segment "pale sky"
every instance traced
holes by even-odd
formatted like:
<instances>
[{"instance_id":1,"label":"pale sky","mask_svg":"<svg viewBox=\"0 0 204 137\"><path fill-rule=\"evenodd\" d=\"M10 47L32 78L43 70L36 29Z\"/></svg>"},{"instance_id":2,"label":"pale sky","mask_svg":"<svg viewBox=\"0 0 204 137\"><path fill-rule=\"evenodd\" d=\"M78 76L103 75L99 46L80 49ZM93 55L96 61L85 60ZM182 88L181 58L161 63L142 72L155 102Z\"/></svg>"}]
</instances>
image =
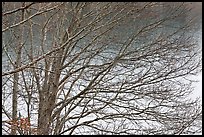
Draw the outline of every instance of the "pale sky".
<instances>
[{"instance_id":1,"label":"pale sky","mask_svg":"<svg viewBox=\"0 0 204 137\"><path fill-rule=\"evenodd\" d=\"M202 97L202 73L200 73L196 78L196 80L199 80L199 82L194 84L195 88L194 90L194 94L193 97L198 97L198 96ZM201 24L202 22L202 2L192 2L192 6L193 6L197 7L193 10L195 14L199 14L199 17L201 17ZM199 44L200 42L200 46L202 49L202 30L199 31L201 31L200 35L201 33L199 40L200 40Z\"/></svg>"}]
</instances>

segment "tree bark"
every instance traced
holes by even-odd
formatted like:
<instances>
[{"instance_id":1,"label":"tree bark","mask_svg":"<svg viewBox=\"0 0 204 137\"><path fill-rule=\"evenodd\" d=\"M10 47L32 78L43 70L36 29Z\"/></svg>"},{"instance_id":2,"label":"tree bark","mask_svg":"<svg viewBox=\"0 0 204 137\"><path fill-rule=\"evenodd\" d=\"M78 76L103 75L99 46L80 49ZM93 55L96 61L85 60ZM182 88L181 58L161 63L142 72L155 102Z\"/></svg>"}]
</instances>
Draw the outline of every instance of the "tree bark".
<instances>
[{"instance_id":1,"label":"tree bark","mask_svg":"<svg viewBox=\"0 0 204 137\"><path fill-rule=\"evenodd\" d=\"M14 78L13 76L14 81L13 86L12 104L12 120L16 122L17 122L17 116L18 98L17 100L18 91L19 75L18 73L14 73ZM19 45L17 45L17 56L16 61L14 65L14 69L18 69L16 68L20 67L21 63L21 58L23 43L23 26L24 28L23 23L20 29L21 33L19 41ZM16 135L17 126L13 125L12 124L13 128L11 130L11 135ZM24 20L24 8L22 11L21 21L22 20ZM25 6L25 2L23 2L22 4L22 8L23 7Z\"/></svg>"}]
</instances>

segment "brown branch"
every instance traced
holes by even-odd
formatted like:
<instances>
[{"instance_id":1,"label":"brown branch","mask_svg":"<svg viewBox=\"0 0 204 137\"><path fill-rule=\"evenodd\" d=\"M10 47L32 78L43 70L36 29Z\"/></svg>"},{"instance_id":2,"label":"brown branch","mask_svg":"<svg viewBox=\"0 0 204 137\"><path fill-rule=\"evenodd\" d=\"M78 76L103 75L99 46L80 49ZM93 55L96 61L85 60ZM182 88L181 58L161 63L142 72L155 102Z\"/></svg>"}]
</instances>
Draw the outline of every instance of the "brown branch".
<instances>
[{"instance_id":1,"label":"brown branch","mask_svg":"<svg viewBox=\"0 0 204 137\"><path fill-rule=\"evenodd\" d=\"M30 3L30 4L20 8L12 10L13 11L9 11L2 14L2 16L3 16L17 12L21 10L24 10L28 8L34 4L36 4L36 2L34 2Z\"/></svg>"}]
</instances>

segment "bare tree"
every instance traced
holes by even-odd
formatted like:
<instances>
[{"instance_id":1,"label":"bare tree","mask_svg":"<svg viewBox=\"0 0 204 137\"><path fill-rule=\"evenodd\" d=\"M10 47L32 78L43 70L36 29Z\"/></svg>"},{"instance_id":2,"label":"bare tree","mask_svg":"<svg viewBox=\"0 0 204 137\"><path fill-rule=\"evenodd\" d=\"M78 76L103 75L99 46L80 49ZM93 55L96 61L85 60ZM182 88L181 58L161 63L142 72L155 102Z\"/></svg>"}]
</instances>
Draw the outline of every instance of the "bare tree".
<instances>
[{"instance_id":1,"label":"bare tree","mask_svg":"<svg viewBox=\"0 0 204 137\"><path fill-rule=\"evenodd\" d=\"M198 74L201 70L201 51L195 38L196 30L195 22L197 18L190 18L191 10L188 3L137 2L129 3L69 2L38 3L34 2L12 3L4 2L2 6L2 24L3 46L2 51L3 57L2 88L3 92L2 111L4 117L2 130L4 134L31 134L46 135L51 134L55 135L68 134L173 134L197 134L201 132L202 111L199 99L194 100L189 98L193 89L191 85L193 81L185 77ZM22 115L17 118L18 111Z\"/></svg>"}]
</instances>

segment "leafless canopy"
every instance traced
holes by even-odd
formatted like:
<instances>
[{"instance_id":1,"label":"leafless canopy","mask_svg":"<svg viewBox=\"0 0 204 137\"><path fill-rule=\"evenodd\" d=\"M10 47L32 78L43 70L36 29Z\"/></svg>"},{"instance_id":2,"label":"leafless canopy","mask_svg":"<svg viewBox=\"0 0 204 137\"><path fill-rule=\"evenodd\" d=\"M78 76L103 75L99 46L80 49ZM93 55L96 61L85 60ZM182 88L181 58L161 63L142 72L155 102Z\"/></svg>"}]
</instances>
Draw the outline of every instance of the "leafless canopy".
<instances>
[{"instance_id":1,"label":"leafless canopy","mask_svg":"<svg viewBox=\"0 0 204 137\"><path fill-rule=\"evenodd\" d=\"M145 134L149 135L160 134L197 134L201 132L202 111L199 99L193 100L188 98L193 89L191 85L193 81L185 78L191 75L195 75L201 71L201 50L198 45L196 33L198 29L195 25L196 19L191 17L190 3L138 2L131 3L97 2L58 2L48 3L26 2L16 3L2 2L2 37L3 42L2 51L2 94L3 134L34 134L43 135L48 134L52 135L83 134ZM27 128L13 124L7 121L18 121L18 113L27 118L31 125Z\"/></svg>"}]
</instances>

